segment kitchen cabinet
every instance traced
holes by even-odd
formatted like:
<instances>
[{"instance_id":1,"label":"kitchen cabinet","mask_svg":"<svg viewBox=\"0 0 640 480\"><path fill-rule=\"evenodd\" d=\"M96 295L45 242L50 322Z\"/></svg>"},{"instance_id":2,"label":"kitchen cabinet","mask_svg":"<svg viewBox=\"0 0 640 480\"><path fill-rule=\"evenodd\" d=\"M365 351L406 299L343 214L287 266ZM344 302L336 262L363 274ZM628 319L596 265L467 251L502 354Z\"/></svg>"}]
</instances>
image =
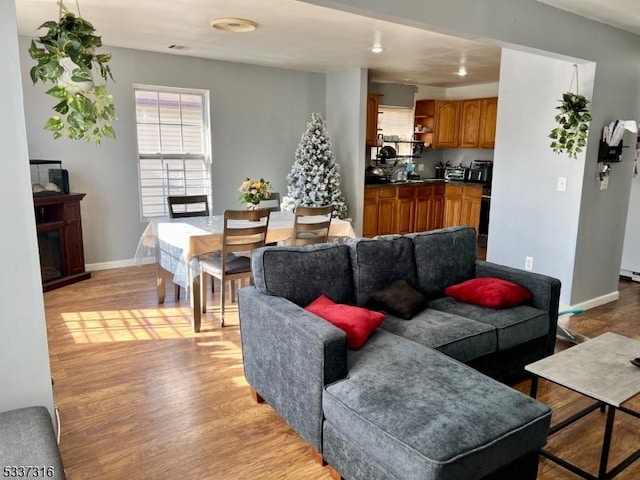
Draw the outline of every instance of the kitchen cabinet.
<instances>
[{"instance_id":1,"label":"kitchen cabinet","mask_svg":"<svg viewBox=\"0 0 640 480\"><path fill-rule=\"evenodd\" d=\"M399 187L398 189L396 207L396 227L394 233L403 234L414 232L415 198L415 187Z\"/></svg>"},{"instance_id":2,"label":"kitchen cabinet","mask_svg":"<svg viewBox=\"0 0 640 480\"><path fill-rule=\"evenodd\" d=\"M478 148L479 144L481 114L482 99L474 99L472 100L463 100L461 107L460 134L460 141L459 146L462 148Z\"/></svg>"},{"instance_id":3,"label":"kitchen cabinet","mask_svg":"<svg viewBox=\"0 0 640 480\"><path fill-rule=\"evenodd\" d=\"M444 206L444 216L443 227L460 226L470 226L474 228L478 231L479 226L482 186L478 185L469 185L447 184L445 189Z\"/></svg>"},{"instance_id":4,"label":"kitchen cabinet","mask_svg":"<svg viewBox=\"0 0 640 480\"><path fill-rule=\"evenodd\" d=\"M365 189L365 194L363 222L363 237L369 237L388 234L403 234L431 230L443 227L443 220L445 204L445 185L441 183L415 186L405 184L400 186L371 188Z\"/></svg>"},{"instance_id":5,"label":"kitchen cabinet","mask_svg":"<svg viewBox=\"0 0 640 480\"><path fill-rule=\"evenodd\" d=\"M481 99L481 114L480 121L479 144L479 148L493 149L495 146L496 124L497 120L497 109L498 97L492 97L490 98L485 98Z\"/></svg>"},{"instance_id":6,"label":"kitchen cabinet","mask_svg":"<svg viewBox=\"0 0 640 480\"><path fill-rule=\"evenodd\" d=\"M431 144L431 146L441 148L494 148L497 113L497 97L462 100L418 100L415 104L414 131L414 139Z\"/></svg>"},{"instance_id":7,"label":"kitchen cabinet","mask_svg":"<svg viewBox=\"0 0 640 480\"><path fill-rule=\"evenodd\" d=\"M461 101L453 100L436 100L435 105L434 136L434 147L446 148L447 147L458 147L459 143L459 133Z\"/></svg>"},{"instance_id":8,"label":"kitchen cabinet","mask_svg":"<svg viewBox=\"0 0 640 480\"><path fill-rule=\"evenodd\" d=\"M364 198L363 225L363 237L372 237L377 235L378 229L378 189L365 189Z\"/></svg>"},{"instance_id":9,"label":"kitchen cabinet","mask_svg":"<svg viewBox=\"0 0 640 480\"><path fill-rule=\"evenodd\" d=\"M433 140L435 120L435 100L419 100L415 102L414 117L414 133L413 137L415 141L421 141L427 146L433 146Z\"/></svg>"},{"instance_id":10,"label":"kitchen cabinet","mask_svg":"<svg viewBox=\"0 0 640 480\"><path fill-rule=\"evenodd\" d=\"M413 231L417 232L433 230L433 229L442 228L443 224L444 192L444 184L437 184L435 185L421 186L415 187L416 191L415 196L415 205L414 209L415 213L414 227Z\"/></svg>"},{"instance_id":11,"label":"kitchen cabinet","mask_svg":"<svg viewBox=\"0 0 640 480\"><path fill-rule=\"evenodd\" d=\"M383 95L377 94L368 94L367 97L366 122L366 146L377 146L378 124L378 114L380 98Z\"/></svg>"}]
</instances>

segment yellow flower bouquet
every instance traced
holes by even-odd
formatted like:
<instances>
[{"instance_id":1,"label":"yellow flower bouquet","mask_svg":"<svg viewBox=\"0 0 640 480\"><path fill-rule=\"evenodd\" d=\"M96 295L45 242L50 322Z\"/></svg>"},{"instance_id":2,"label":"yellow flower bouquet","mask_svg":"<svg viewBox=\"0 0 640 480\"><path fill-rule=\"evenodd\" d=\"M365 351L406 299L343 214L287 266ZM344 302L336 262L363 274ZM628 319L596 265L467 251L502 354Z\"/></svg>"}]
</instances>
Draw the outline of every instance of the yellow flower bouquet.
<instances>
[{"instance_id":1,"label":"yellow flower bouquet","mask_svg":"<svg viewBox=\"0 0 640 480\"><path fill-rule=\"evenodd\" d=\"M270 183L261 178L258 181L247 178L242 183L239 189L241 193L240 197L240 201L247 204L247 206L256 206L263 200L270 198L271 188Z\"/></svg>"}]
</instances>

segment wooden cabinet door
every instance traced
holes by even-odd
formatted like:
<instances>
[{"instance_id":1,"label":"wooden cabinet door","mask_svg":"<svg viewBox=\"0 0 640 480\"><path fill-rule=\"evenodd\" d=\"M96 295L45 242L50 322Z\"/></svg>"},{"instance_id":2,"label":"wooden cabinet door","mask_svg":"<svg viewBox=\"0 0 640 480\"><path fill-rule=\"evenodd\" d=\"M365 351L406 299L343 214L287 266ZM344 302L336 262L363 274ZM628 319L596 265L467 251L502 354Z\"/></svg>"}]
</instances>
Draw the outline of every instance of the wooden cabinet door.
<instances>
[{"instance_id":1,"label":"wooden cabinet door","mask_svg":"<svg viewBox=\"0 0 640 480\"><path fill-rule=\"evenodd\" d=\"M397 233L395 232L396 224L396 199L384 198L379 200L378 205L378 235L383 235Z\"/></svg>"},{"instance_id":2,"label":"wooden cabinet door","mask_svg":"<svg viewBox=\"0 0 640 480\"><path fill-rule=\"evenodd\" d=\"M431 213L430 208L433 192L433 186L422 186L416 188L416 192L414 210L414 226L413 231L418 232L426 231L430 229L431 219Z\"/></svg>"},{"instance_id":3,"label":"wooden cabinet door","mask_svg":"<svg viewBox=\"0 0 640 480\"><path fill-rule=\"evenodd\" d=\"M478 148L479 144L480 124L482 99L475 99L473 100L466 100L462 101L461 110L460 133L460 141L459 146L462 148Z\"/></svg>"},{"instance_id":4,"label":"wooden cabinet door","mask_svg":"<svg viewBox=\"0 0 640 480\"><path fill-rule=\"evenodd\" d=\"M378 229L378 197L376 189L365 189L363 219L363 237L373 237L377 235Z\"/></svg>"},{"instance_id":5,"label":"wooden cabinet door","mask_svg":"<svg viewBox=\"0 0 640 480\"><path fill-rule=\"evenodd\" d=\"M415 193L415 187L398 187L398 199L396 202L396 233L401 234L411 233L413 231L414 223L414 215L415 203L414 199Z\"/></svg>"},{"instance_id":6,"label":"wooden cabinet door","mask_svg":"<svg viewBox=\"0 0 640 480\"><path fill-rule=\"evenodd\" d=\"M434 147L458 147L459 143L459 129L460 111L461 101L436 101Z\"/></svg>"},{"instance_id":7,"label":"wooden cabinet door","mask_svg":"<svg viewBox=\"0 0 640 480\"><path fill-rule=\"evenodd\" d=\"M444 213L445 207L444 203L445 199L444 194L445 190L443 185L434 187L433 195L430 201L429 210L430 212L428 230L439 229L444 227Z\"/></svg>"},{"instance_id":8,"label":"wooden cabinet door","mask_svg":"<svg viewBox=\"0 0 640 480\"><path fill-rule=\"evenodd\" d=\"M71 201L64 204L65 219L64 234L65 253L66 271L66 275L76 275L85 271L84 255L80 207L80 200L76 201Z\"/></svg>"},{"instance_id":9,"label":"wooden cabinet door","mask_svg":"<svg viewBox=\"0 0 640 480\"><path fill-rule=\"evenodd\" d=\"M464 188L462 185L454 184L447 184L445 189L444 204L444 210L443 227L459 226L461 219L462 203Z\"/></svg>"},{"instance_id":10,"label":"wooden cabinet door","mask_svg":"<svg viewBox=\"0 0 640 480\"><path fill-rule=\"evenodd\" d=\"M460 225L470 226L476 229L476 233L479 231L479 227L481 203L482 187L465 186L464 190L461 213Z\"/></svg>"},{"instance_id":11,"label":"wooden cabinet door","mask_svg":"<svg viewBox=\"0 0 640 480\"><path fill-rule=\"evenodd\" d=\"M498 98L496 97L482 99L481 108L479 144L479 148L488 148L493 149L495 146L496 124L497 118L497 108Z\"/></svg>"},{"instance_id":12,"label":"wooden cabinet door","mask_svg":"<svg viewBox=\"0 0 640 480\"><path fill-rule=\"evenodd\" d=\"M376 146L378 130L378 117L379 101L380 95L376 94L367 94L367 107L366 140L366 144L370 146Z\"/></svg>"}]
</instances>

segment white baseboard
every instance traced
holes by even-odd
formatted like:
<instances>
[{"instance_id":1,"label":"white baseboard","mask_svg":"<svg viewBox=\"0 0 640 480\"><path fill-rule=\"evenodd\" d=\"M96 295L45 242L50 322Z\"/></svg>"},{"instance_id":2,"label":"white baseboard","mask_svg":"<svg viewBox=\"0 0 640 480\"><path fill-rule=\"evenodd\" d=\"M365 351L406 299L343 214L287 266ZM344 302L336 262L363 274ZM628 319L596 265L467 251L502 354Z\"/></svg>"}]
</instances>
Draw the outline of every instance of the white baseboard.
<instances>
[{"instance_id":1,"label":"white baseboard","mask_svg":"<svg viewBox=\"0 0 640 480\"><path fill-rule=\"evenodd\" d=\"M560 304L559 310L577 309L588 310L614 301L619 299L619 291L615 291L610 293L594 298L588 300L577 304L572 305Z\"/></svg>"},{"instance_id":2,"label":"white baseboard","mask_svg":"<svg viewBox=\"0 0 640 480\"><path fill-rule=\"evenodd\" d=\"M639 272L628 270L621 269L620 272L620 276L628 278L633 281L640 282L640 272Z\"/></svg>"},{"instance_id":3,"label":"white baseboard","mask_svg":"<svg viewBox=\"0 0 640 480\"><path fill-rule=\"evenodd\" d=\"M134 259L130 259L115 261L94 263L85 265L85 269L88 271L93 271L106 270L116 268L127 267L148 264L155 263L156 260L155 257L148 257L138 260Z\"/></svg>"}]
</instances>

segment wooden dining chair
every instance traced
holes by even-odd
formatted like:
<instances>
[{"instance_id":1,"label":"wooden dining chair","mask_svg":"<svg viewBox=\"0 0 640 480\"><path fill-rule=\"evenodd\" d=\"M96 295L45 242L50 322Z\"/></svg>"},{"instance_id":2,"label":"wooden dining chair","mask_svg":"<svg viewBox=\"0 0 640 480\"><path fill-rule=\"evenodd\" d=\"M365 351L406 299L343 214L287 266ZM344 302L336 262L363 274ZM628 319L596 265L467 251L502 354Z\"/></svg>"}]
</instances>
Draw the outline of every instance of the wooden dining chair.
<instances>
[{"instance_id":1,"label":"wooden dining chair","mask_svg":"<svg viewBox=\"0 0 640 480\"><path fill-rule=\"evenodd\" d=\"M170 218L179 218L201 216L209 216L209 208L207 195L188 195L184 196L168 196L167 199Z\"/></svg>"},{"instance_id":2,"label":"wooden dining chair","mask_svg":"<svg viewBox=\"0 0 640 480\"><path fill-rule=\"evenodd\" d=\"M293 230L293 236L290 242L293 245L305 245L317 243L327 243L332 213L334 209L333 205L317 207L298 206L295 211L294 225Z\"/></svg>"},{"instance_id":3,"label":"wooden dining chair","mask_svg":"<svg viewBox=\"0 0 640 480\"><path fill-rule=\"evenodd\" d=\"M260 202L259 208L267 209L273 212L280 212L280 194L277 192L271 192L269 198Z\"/></svg>"},{"instance_id":4,"label":"wooden dining chair","mask_svg":"<svg viewBox=\"0 0 640 480\"><path fill-rule=\"evenodd\" d=\"M188 195L184 196L168 196L167 201L170 218L179 218L203 216L209 216L209 212L208 199L207 195ZM179 301L181 292L180 285L174 283L175 301Z\"/></svg>"},{"instance_id":5,"label":"wooden dining chair","mask_svg":"<svg viewBox=\"0 0 640 480\"><path fill-rule=\"evenodd\" d=\"M222 286L220 290L220 306L221 326L224 326L225 296L225 282L251 278L251 252L256 248L264 246L268 228L270 211L266 209L258 209L256 210L225 210L224 215L222 249L220 256L199 261L200 271L200 282L202 307L202 312L206 314L206 307L207 275L211 276L220 280Z\"/></svg>"}]
</instances>

